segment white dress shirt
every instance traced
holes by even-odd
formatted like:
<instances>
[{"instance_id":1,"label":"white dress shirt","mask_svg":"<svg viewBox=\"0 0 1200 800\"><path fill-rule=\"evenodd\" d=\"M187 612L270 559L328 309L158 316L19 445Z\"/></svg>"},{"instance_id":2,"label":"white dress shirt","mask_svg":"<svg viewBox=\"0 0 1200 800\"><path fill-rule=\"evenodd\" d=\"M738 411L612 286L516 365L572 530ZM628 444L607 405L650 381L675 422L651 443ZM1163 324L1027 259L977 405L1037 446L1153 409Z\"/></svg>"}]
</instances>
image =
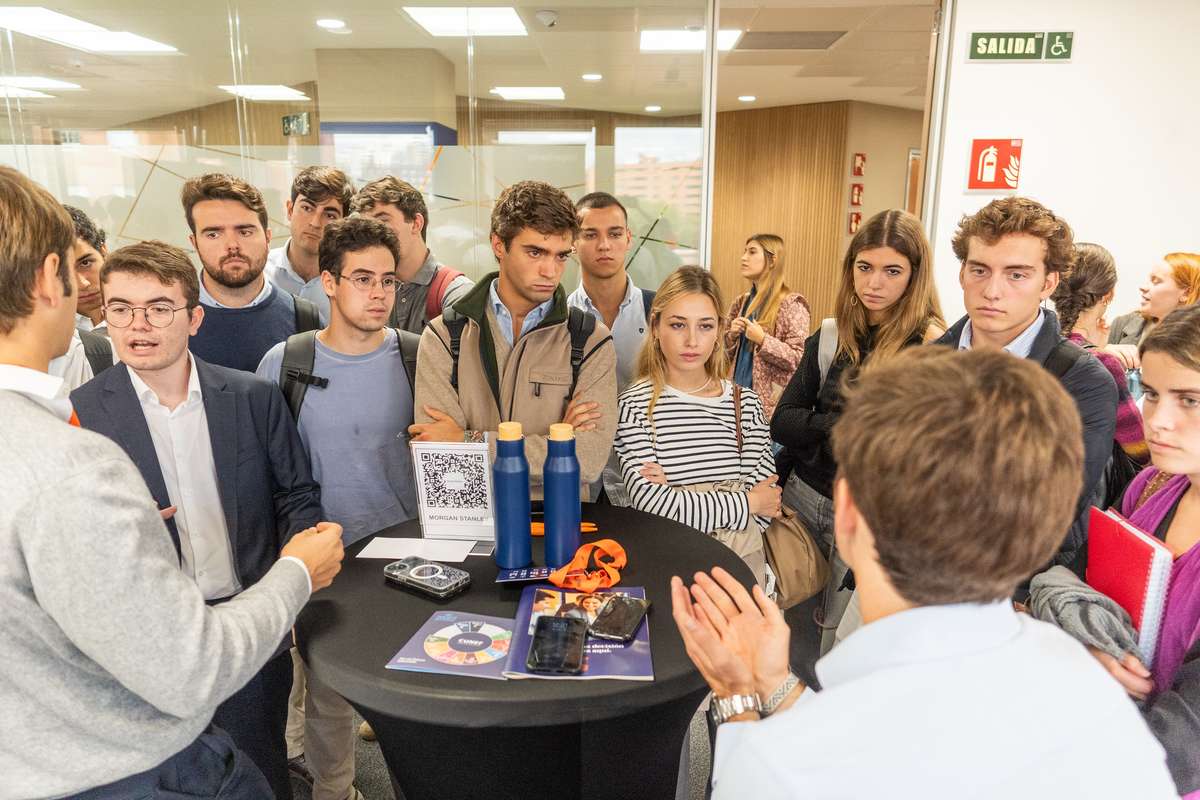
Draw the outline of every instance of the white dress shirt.
<instances>
[{"instance_id":1,"label":"white dress shirt","mask_svg":"<svg viewBox=\"0 0 1200 800\"><path fill-rule=\"evenodd\" d=\"M617 362L618 393L624 390L633 382L637 359L648 329L642 292L628 276L626 293L619 306L617 316L610 330L615 346ZM594 316L599 322L604 322L602 315L595 306L582 284L568 296L567 303Z\"/></svg>"},{"instance_id":2,"label":"white dress shirt","mask_svg":"<svg viewBox=\"0 0 1200 800\"><path fill-rule=\"evenodd\" d=\"M13 392L21 394L48 408L65 421L72 417L72 407L68 396L70 389L61 377L25 367L8 364L0 364L0 390Z\"/></svg>"},{"instance_id":3,"label":"white dress shirt","mask_svg":"<svg viewBox=\"0 0 1200 800\"><path fill-rule=\"evenodd\" d=\"M1028 358L1034 343L1046 319L1044 312L1040 308L1038 314L1030 325L1010 343L1002 349L1021 358ZM958 350L968 350L972 348L973 332L969 318L962 331L958 345Z\"/></svg>"},{"instance_id":4,"label":"white dress shirt","mask_svg":"<svg viewBox=\"0 0 1200 800\"><path fill-rule=\"evenodd\" d=\"M242 590L235 571L231 544L217 483L215 463L200 384L194 362L189 354L188 392L185 401L172 410L161 404L155 392L131 369L129 375L145 417L168 494L177 510L173 518L179 534L182 571L194 578L206 600L228 597Z\"/></svg>"},{"instance_id":5,"label":"white dress shirt","mask_svg":"<svg viewBox=\"0 0 1200 800\"><path fill-rule=\"evenodd\" d=\"M330 298L324 291L320 272L313 278L306 281L297 273L288 256L289 240L282 246L269 251L266 269L267 280L277 288L298 297L308 300L317 306L319 317L323 325L328 324L330 312Z\"/></svg>"},{"instance_id":6,"label":"white dress shirt","mask_svg":"<svg viewBox=\"0 0 1200 800\"><path fill-rule=\"evenodd\" d=\"M229 307L215 299L207 289L205 285L206 278L202 274L199 284L199 297L201 304L218 308L227 308ZM262 289L255 298L244 306L247 308L256 306L266 301L274 290L274 286L271 280L264 278L264 284Z\"/></svg>"},{"instance_id":7,"label":"white dress shirt","mask_svg":"<svg viewBox=\"0 0 1200 800\"><path fill-rule=\"evenodd\" d=\"M1162 749L1126 694L1081 645L1057 628L1016 612L1006 603L918 607L862 626L815 665L824 691L806 690L791 708L759 722L729 723L720 726L714 763L714 800L802 798L806 800L908 798L923 800L1081 798L1092 800L1154 800L1178 797Z\"/></svg>"},{"instance_id":8,"label":"white dress shirt","mask_svg":"<svg viewBox=\"0 0 1200 800\"><path fill-rule=\"evenodd\" d=\"M72 337L66 353L51 360L48 367L48 372L64 381L66 394L70 392L92 379L94 375L83 344L79 336L78 329L73 329Z\"/></svg>"}]
</instances>

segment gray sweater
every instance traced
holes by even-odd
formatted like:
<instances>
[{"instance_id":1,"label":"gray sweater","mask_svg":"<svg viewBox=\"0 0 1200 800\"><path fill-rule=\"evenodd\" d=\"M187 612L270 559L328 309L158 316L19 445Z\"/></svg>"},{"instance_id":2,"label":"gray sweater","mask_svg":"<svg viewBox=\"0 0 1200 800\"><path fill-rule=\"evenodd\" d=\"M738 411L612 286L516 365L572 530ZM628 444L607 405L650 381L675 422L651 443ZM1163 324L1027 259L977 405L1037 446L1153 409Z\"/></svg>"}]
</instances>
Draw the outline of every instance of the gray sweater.
<instances>
[{"instance_id":1,"label":"gray sweater","mask_svg":"<svg viewBox=\"0 0 1200 800\"><path fill-rule=\"evenodd\" d=\"M68 426L32 399L9 391L0 391L0 800L59 797L152 768L191 743L208 726L216 706L245 684L272 654L310 594L307 574L294 560L281 560L255 585L223 605L208 608L195 584L183 575L164 524L139 473L119 446L98 434Z\"/></svg>"}]
</instances>

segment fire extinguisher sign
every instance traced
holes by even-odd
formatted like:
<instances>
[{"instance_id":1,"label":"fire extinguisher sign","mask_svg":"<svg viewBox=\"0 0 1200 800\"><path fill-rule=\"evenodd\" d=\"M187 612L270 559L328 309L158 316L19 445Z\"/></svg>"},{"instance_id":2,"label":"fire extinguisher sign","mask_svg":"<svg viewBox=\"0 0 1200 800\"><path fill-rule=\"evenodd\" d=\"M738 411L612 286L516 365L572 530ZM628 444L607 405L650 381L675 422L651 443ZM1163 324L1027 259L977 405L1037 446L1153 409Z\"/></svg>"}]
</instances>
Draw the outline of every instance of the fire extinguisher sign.
<instances>
[{"instance_id":1,"label":"fire extinguisher sign","mask_svg":"<svg viewBox=\"0 0 1200 800\"><path fill-rule=\"evenodd\" d=\"M1017 190L1020 176L1022 145L1022 139L974 139L972 143L967 185L968 190L1009 192Z\"/></svg>"}]
</instances>

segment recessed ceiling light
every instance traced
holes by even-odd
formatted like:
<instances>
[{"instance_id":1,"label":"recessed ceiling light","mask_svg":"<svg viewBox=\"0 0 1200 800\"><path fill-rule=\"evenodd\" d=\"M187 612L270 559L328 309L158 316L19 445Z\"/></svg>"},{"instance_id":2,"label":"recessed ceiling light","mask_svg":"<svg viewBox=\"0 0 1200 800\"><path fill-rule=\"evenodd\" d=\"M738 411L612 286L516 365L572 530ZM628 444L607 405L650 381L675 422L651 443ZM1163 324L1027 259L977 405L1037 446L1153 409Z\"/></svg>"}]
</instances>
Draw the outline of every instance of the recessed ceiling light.
<instances>
[{"instance_id":1,"label":"recessed ceiling light","mask_svg":"<svg viewBox=\"0 0 1200 800\"><path fill-rule=\"evenodd\" d=\"M743 95L736 98L741 102L749 103L753 102L757 99L755 95Z\"/></svg>"},{"instance_id":2,"label":"recessed ceiling light","mask_svg":"<svg viewBox=\"0 0 1200 800\"><path fill-rule=\"evenodd\" d=\"M251 101L304 101L311 100L304 93L284 85L219 85L220 89Z\"/></svg>"},{"instance_id":3,"label":"recessed ceiling light","mask_svg":"<svg viewBox=\"0 0 1200 800\"><path fill-rule=\"evenodd\" d=\"M565 100L565 93L561 87L495 87L490 91L506 100Z\"/></svg>"},{"instance_id":4,"label":"recessed ceiling light","mask_svg":"<svg viewBox=\"0 0 1200 800\"><path fill-rule=\"evenodd\" d=\"M330 18L316 19L316 25L321 28L332 31L340 30L346 27L346 24L343 20Z\"/></svg>"},{"instance_id":5,"label":"recessed ceiling light","mask_svg":"<svg viewBox=\"0 0 1200 800\"><path fill-rule=\"evenodd\" d=\"M64 90L81 90L81 85L60 80L37 76L0 76L0 86L4 86L35 90L41 89Z\"/></svg>"},{"instance_id":6,"label":"recessed ceiling light","mask_svg":"<svg viewBox=\"0 0 1200 800\"><path fill-rule=\"evenodd\" d=\"M586 73L581 76L584 81L592 82L601 81L603 78L602 74L596 73Z\"/></svg>"},{"instance_id":7,"label":"recessed ceiling light","mask_svg":"<svg viewBox=\"0 0 1200 800\"><path fill-rule=\"evenodd\" d=\"M6 7L0 7L0 27L73 48L92 52L129 53L176 52L176 48L129 32L111 30L41 7Z\"/></svg>"},{"instance_id":8,"label":"recessed ceiling light","mask_svg":"<svg viewBox=\"0 0 1200 800\"><path fill-rule=\"evenodd\" d=\"M640 35L640 51L645 52L703 52L707 43L707 33L703 30L658 29L660 30L643 30ZM742 34L742 30L717 30L717 48L721 51L727 51L733 48Z\"/></svg>"},{"instance_id":9,"label":"recessed ceiling light","mask_svg":"<svg viewBox=\"0 0 1200 800\"><path fill-rule=\"evenodd\" d=\"M37 91L10 86L0 85L0 98L42 99L52 99L54 96Z\"/></svg>"},{"instance_id":10,"label":"recessed ceiling light","mask_svg":"<svg viewBox=\"0 0 1200 800\"><path fill-rule=\"evenodd\" d=\"M659 105L646 105L644 111L652 113L660 112L663 108Z\"/></svg>"},{"instance_id":11,"label":"recessed ceiling light","mask_svg":"<svg viewBox=\"0 0 1200 800\"><path fill-rule=\"evenodd\" d=\"M402 8L408 16L431 35L437 37L476 36L527 36L527 30L513 7L406 7Z\"/></svg>"}]
</instances>

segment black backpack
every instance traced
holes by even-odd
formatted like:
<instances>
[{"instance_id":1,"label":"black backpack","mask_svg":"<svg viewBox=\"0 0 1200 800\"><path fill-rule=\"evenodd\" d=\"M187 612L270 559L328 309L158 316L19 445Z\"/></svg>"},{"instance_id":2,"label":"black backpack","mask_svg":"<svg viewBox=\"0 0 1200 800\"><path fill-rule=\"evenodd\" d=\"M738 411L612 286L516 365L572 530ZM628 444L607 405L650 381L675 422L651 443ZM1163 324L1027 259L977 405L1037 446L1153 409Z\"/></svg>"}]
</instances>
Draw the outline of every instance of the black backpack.
<instances>
[{"instance_id":1,"label":"black backpack","mask_svg":"<svg viewBox=\"0 0 1200 800\"><path fill-rule=\"evenodd\" d=\"M592 315L574 307L569 307L567 324L571 345L570 361L572 373L572 380L567 396L569 402L574 395L584 357L584 350L588 341L595 329L596 321ZM442 318L450 337L450 351L452 362L450 377L451 387L458 393L458 367L462 333L469 319L460 314L451 307L443 310Z\"/></svg>"},{"instance_id":2,"label":"black backpack","mask_svg":"<svg viewBox=\"0 0 1200 800\"><path fill-rule=\"evenodd\" d=\"M1103 496L1100 500L1103 504L1100 508L1107 509L1116 505L1120 500L1126 488L1141 469L1140 465L1130 457L1114 437L1112 453L1106 466L1102 481ZM1044 368L1061 381L1079 359L1089 356L1086 350L1066 340L1060 340L1052 350L1045 361Z\"/></svg>"},{"instance_id":3,"label":"black backpack","mask_svg":"<svg viewBox=\"0 0 1200 800\"><path fill-rule=\"evenodd\" d=\"M84 347L85 355L91 367L94 376L98 375L108 368L113 366L113 353L111 341L104 335L97 333L85 331L79 331L79 337Z\"/></svg>"},{"instance_id":4,"label":"black backpack","mask_svg":"<svg viewBox=\"0 0 1200 800\"><path fill-rule=\"evenodd\" d=\"M652 304L657 292L646 289L641 289L645 319L648 324L650 321Z\"/></svg>"},{"instance_id":5,"label":"black backpack","mask_svg":"<svg viewBox=\"0 0 1200 800\"><path fill-rule=\"evenodd\" d=\"M292 335L287 339L280 368L279 385L285 397L294 420L298 421L300 412L308 386L313 385L322 388L328 386L329 380L313 374L315 359L317 330L308 330ZM404 330L394 329L397 334L397 340L411 392L415 392L415 378L417 354L421 336Z\"/></svg>"},{"instance_id":6,"label":"black backpack","mask_svg":"<svg viewBox=\"0 0 1200 800\"><path fill-rule=\"evenodd\" d=\"M293 294L296 332L304 332L318 330L322 327L317 306L308 300Z\"/></svg>"}]
</instances>

